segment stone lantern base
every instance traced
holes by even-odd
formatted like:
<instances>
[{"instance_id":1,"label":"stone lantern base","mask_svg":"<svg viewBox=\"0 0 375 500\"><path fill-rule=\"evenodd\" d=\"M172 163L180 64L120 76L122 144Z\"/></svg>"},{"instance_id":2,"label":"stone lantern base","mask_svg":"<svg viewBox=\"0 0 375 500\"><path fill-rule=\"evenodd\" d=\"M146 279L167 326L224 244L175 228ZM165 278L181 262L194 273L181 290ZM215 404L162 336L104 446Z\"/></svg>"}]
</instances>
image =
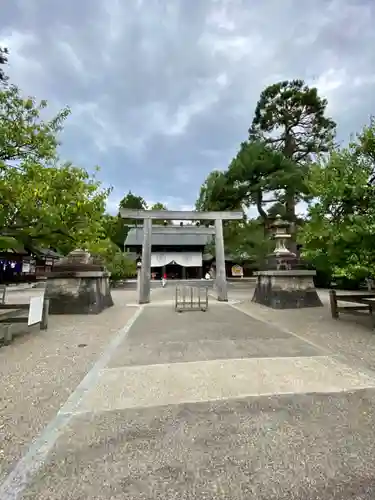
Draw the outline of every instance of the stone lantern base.
<instances>
[{"instance_id":1,"label":"stone lantern base","mask_svg":"<svg viewBox=\"0 0 375 500\"><path fill-rule=\"evenodd\" d=\"M89 253L81 250L75 250L56 265L51 273L47 275L46 295L49 299L50 303L49 314L97 314L101 312L105 309L114 305L111 295L109 283L110 274L101 263L95 263Z\"/></svg>"},{"instance_id":2,"label":"stone lantern base","mask_svg":"<svg viewBox=\"0 0 375 500\"><path fill-rule=\"evenodd\" d=\"M316 273L316 271L301 269L291 269L287 270L267 270L254 273L257 277L257 282L252 301L275 309L291 309L323 306L315 288L313 277Z\"/></svg>"}]
</instances>

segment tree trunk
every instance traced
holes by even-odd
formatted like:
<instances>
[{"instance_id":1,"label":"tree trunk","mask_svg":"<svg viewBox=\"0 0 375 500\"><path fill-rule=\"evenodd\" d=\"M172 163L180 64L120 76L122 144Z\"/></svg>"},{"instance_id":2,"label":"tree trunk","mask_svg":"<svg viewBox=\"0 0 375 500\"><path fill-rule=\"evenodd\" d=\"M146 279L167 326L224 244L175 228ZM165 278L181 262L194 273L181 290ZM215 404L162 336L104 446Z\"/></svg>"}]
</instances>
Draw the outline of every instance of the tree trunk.
<instances>
[{"instance_id":1,"label":"tree trunk","mask_svg":"<svg viewBox=\"0 0 375 500\"><path fill-rule=\"evenodd\" d=\"M297 255L296 229L296 206L295 197L294 193L287 193L286 198L285 206L286 210L286 217L290 225L290 229L289 229L291 236L289 240L289 250L293 253Z\"/></svg>"},{"instance_id":2,"label":"tree trunk","mask_svg":"<svg viewBox=\"0 0 375 500\"><path fill-rule=\"evenodd\" d=\"M263 201L263 196L261 191L259 190L256 196L256 204L259 215L261 218L263 222L264 234L265 237L268 237L269 233L269 218L267 213L264 209L262 205Z\"/></svg>"},{"instance_id":3,"label":"tree trunk","mask_svg":"<svg viewBox=\"0 0 375 500\"><path fill-rule=\"evenodd\" d=\"M286 217L290 224L290 231L291 237L289 241L289 250L293 253L297 255L296 230L296 199L294 190L290 189L285 191L285 201ZM288 128L285 132L285 144L283 153L288 158L292 159L295 151L295 142L293 136L290 134Z\"/></svg>"}]
</instances>

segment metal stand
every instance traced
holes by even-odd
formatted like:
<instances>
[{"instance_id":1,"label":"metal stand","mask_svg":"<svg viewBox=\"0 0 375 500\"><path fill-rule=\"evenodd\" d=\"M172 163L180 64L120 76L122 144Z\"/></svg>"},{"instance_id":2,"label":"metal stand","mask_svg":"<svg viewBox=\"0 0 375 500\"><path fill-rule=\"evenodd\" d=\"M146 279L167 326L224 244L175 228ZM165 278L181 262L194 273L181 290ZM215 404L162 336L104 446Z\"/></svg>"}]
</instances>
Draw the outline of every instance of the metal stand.
<instances>
[{"instance_id":1,"label":"metal stand","mask_svg":"<svg viewBox=\"0 0 375 500\"><path fill-rule=\"evenodd\" d=\"M175 309L177 312L190 311L200 311L205 312L208 308L208 287L198 287L179 285L176 287L175 302Z\"/></svg>"}]
</instances>

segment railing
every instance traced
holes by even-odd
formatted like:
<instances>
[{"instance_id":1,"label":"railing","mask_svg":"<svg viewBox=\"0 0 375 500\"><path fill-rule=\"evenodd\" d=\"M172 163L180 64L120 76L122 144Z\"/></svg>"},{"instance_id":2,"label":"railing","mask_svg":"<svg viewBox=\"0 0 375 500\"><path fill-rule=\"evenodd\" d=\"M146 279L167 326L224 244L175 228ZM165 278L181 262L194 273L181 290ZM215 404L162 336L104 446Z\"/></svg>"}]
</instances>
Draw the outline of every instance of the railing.
<instances>
[{"instance_id":1,"label":"railing","mask_svg":"<svg viewBox=\"0 0 375 500\"><path fill-rule=\"evenodd\" d=\"M199 286L195 286L177 285L175 295L175 309L177 312L190 311L207 311L208 307L208 287Z\"/></svg>"}]
</instances>

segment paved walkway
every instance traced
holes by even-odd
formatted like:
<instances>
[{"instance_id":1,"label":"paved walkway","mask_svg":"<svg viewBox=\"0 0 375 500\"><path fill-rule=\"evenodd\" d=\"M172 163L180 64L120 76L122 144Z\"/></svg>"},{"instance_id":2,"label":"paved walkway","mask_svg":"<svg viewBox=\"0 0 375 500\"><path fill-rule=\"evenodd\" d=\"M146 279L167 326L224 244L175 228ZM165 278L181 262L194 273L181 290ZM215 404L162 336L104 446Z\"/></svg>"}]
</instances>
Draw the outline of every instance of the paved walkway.
<instances>
[{"instance_id":1,"label":"paved walkway","mask_svg":"<svg viewBox=\"0 0 375 500\"><path fill-rule=\"evenodd\" d=\"M247 301L231 305L211 302L208 312L174 313L169 289L153 291L153 304L135 308L126 326L116 334L98 361L60 410L29 454L20 461L0 492L0 499L125 499L129 500L162 499L225 499L229 500L250 499L374 499L375 443L375 371L344 362L341 354L303 333L289 331L276 323L253 318L265 314L264 308L255 307L252 314Z\"/></svg>"}]
</instances>

